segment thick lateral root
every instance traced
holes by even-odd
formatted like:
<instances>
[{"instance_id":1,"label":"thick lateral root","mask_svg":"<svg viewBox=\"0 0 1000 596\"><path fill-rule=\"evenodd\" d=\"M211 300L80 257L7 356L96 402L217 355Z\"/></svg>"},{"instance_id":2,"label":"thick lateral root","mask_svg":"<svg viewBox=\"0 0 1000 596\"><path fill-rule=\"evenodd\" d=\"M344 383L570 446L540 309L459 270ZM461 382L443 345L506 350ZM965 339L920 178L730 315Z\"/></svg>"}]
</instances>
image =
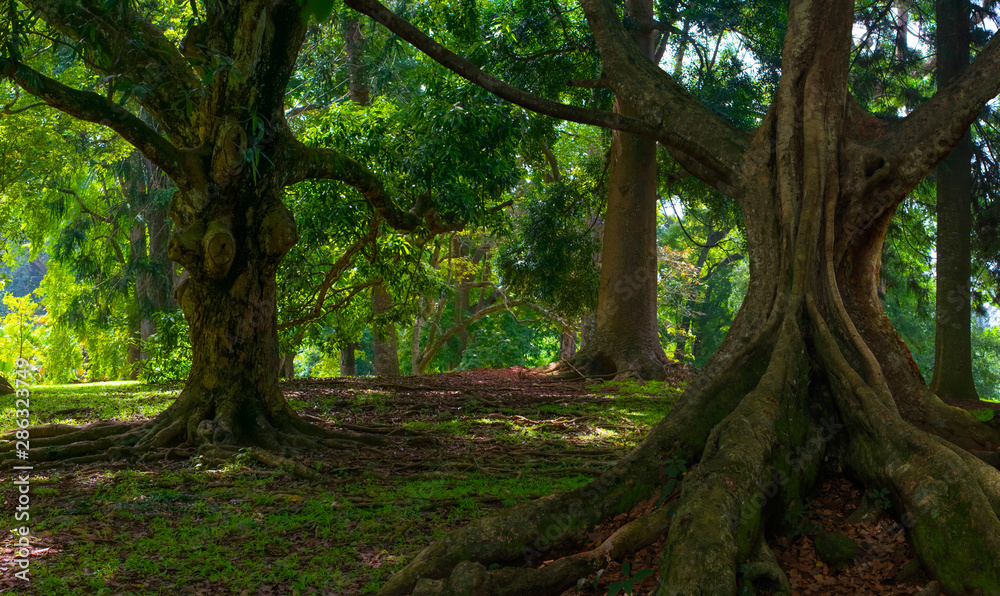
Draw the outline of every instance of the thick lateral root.
<instances>
[{"instance_id":1,"label":"thick lateral root","mask_svg":"<svg viewBox=\"0 0 1000 596\"><path fill-rule=\"evenodd\" d=\"M766 366L763 356L769 352L770 343L762 339L757 345L745 346L734 356L716 360L711 366L716 374L707 379L694 380L666 418L653 428L638 448L592 483L573 491L541 499L502 511L496 515L478 520L429 546L416 556L412 562L392 576L379 592L379 596L399 596L410 593L419 579L441 579L448 576L461 561L471 561L486 565L527 559L533 561L553 547L580 543L591 528L608 518L631 509L633 505L655 493L661 484L664 462L670 459L683 460L689 464L696 462L703 450L711 429L729 413L755 384ZM760 337L771 337L770 331Z\"/></svg>"},{"instance_id":2,"label":"thick lateral root","mask_svg":"<svg viewBox=\"0 0 1000 596\"><path fill-rule=\"evenodd\" d=\"M446 596L468 594L476 594L480 596L499 596L531 594L535 595L558 594L576 585L579 580L595 572L611 561L620 559L655 542L669 527L672 513L664 507L630 522L615 532L598 547L592 550L561 558L542 568L520 568L508 567L489 571L481 564L470 561L459 562L448 580L421 579L415 587L411 596Z\"/></svg>"},{"instance_id":3,"label":"thick lateral root","mask_svg":"<svg viewBox=\"0 0 1000 596\"><path fill-rule=\"evenodd\" d=\"M118 434L122 434L143 426L143 423L123 423L115 421L102 422L81 426L66 425L60 424L26 428L30 438L30 443L33 448L67 444L85 441L90 441ZM0 445L0 452L6 452L15 449L16 432L10 432L0 437L1 440L10 441Z\"/></svg>"},{"instance_id":4,"label":"thick lateral root","mask_svg":"<svg viewBox=\"0 0 1000 596\"><path fill-rule=\"evenodd\" d=\"M1000 530L997 507L1000 473L937 436L914 427L902 420L887 389L870 387L845 360L824 321L813 317L817 348L831 379L837 404L850 435L845 462L871 486L891 488L894 502L902 513L902 522L908 529L916 551L928 572L939 581L944 593L970 593L978 590L989 596L1000 595Z\"/></svg>"},{"instance_id":5,"label":"thick lateral root","mask_svg":"<svg viewBox=\"0 0 1000 596\"><path fill-rule=\"evenodd\" d=\"M736 409L713 429L700 462L685 478L683 492L676 505L676 518L667 540L661 562L662 576L654 594L735 594L738 588L737 575L739 564L752 556L751 547L760 542L763 528L763 506L774 498L797 499L808 487L800 484L808 481L822 454L822 442L817 448L803 449L795 459L795 469L788 470L792 458L786 457L794 446L800 445L816 434L816 426L809 418L802 398L808 391L809 367L797 322L791 313L784 324L767 371L758 384L740 403Z\"/></svg>"},{"instance_id":6,"label":"thick lateral root","mask_svg":"<svg viewBox=\"0 0 1000 596\"><path fill-rule=\"evenodd\" d=\"M968 450L992 452L1000 448L1000 430L980 421L966 410L946 404L927 389L923 388L916 391L921 396L907 410L903 410L904 418L919 428Z\"/></svg>"},{"instance_id":7,"label":"thick lateral root","mask_svg":"<svg viewBox=\"0 0 1000 596\"><path fill-rule=\"evenodd\" d=\"M791 596L792 592L789 580L765 540L761 539L758 543L757 551L752 561L748 564L743 572L743 585L750 589L752 593L766 593L772 596Z\"/></svg>"},{"instance_id":8,"label":"thick lateral root","mask_svg":"<svg viewBox=\"0 0 1000 596\"><path fill-rule=\"evenodd\" d=\"M279 468L298 478L313 481L320 480L322 477L319 473L294 460L258 448L250 449L251 456L262 464L275 468Z\"/></svg>"},{"instance_id":9,"label":"thick lateral root","mask_svg":"<svg viewBox=\"0 0 1000 596\"><path fill-rule=\"evenodd\" d=\"M143 424L126 424L115 423L89 426L64 434L31 441L26 460L34 462L63 461L73 463L86 463L74 460L82 457L102 455L105 459L119 459L131 453L131 447L144 428ZM8 451L7 456L0 460L0 468L9 468L25 460L11 457L12 452ZM9 449L16 445L16 441L3 447Z\"/></svg>"},{"instance_id":10,"label":"thick lateral root","mask_svg":"<svg viewBox=\"0 0 1000 596\"><path fill-rule=\"evenodd\" d=\"M385 437L375 434L359 434L342 432L329 430L298 417L294 417L290 420L296 430L305 435L319 439L330 440L340 442L327 446L341 445L346 442L351 443L360 443L371 446L384 446L390 442Z\"/></svg>"}]
</instances>

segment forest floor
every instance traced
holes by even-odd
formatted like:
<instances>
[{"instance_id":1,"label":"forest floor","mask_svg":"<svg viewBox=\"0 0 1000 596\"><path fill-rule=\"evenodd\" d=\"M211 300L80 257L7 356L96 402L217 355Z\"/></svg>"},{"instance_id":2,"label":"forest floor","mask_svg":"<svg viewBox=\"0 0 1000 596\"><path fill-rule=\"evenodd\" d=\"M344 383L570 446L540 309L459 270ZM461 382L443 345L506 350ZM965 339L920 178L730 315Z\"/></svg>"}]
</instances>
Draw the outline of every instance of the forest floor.
<instances>
[{"instance_id":1,"label":"forest floor","mask_svg":"<svg viewBox=\"0 0 1000 596\"><path fill-rule=\"evenodd\" d=\"M313 483L261 466L243 453L224 463L200 460L37 467L30 477L30 585L14 577L14 534L8 533L0 543L0 592L11 595L116 594L266 595L311 594L350 596L371 593L430 542L475 518L514 504L584 484L630 450L675 403L684 385L680 378L670 383L594 383L555 381L519 368L417 377L308 379L284 382L285 396L296 411L331 427L385 435L386 446L304 453L297 459L321 473L324 479ZM915 594L928 582L921 573L893 582L914 556L904 531L881 508L889 505L879 492L865 491L842 477L821 478L815 494L801 511L788 512L800 533L768 540L798 595L825 594L884 595ZM32 415L39 422L85 423L100 419L142 419L156 414L170 403L180 387L110 383L32 388ZM812 539L821 528L852 536L866 551L844 569L834 571L816 557ZM647 594L655 583L662 540L627 559L632 576L647 568L655 572L635 585L633 594ZM583 578L581 595L608 594L607 585L625 579L620 563L610 563L598 580ZM656 504L651 500L595 530L591 545L606 538L618 527ZM18 493L10 470L3 470L3 515L13 512ZM0 429L12 428L13 404L0 406ZM859 506L872 511L860 521L847 520Z\"/></svg>"}]
</instances>

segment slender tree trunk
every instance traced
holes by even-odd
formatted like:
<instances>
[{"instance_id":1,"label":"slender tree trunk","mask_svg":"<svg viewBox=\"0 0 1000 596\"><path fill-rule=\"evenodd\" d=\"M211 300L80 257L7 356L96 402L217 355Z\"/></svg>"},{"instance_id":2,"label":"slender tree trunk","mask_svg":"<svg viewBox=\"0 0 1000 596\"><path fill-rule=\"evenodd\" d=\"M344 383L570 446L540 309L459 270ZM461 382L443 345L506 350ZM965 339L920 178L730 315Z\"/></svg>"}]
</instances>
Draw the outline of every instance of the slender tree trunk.
<instances>
[{"instance_id":1,"label":"slender tree trunk","mask_svg":"<svg viewBox=\"0 0 1000 596\"><path fill-rule=\"evenodd\" d=\"M581 317L580 344L580 349L581 351L587 347L593 341L596 334L596 311L589 311L584 313Z\"/></svg>"},{"instance_id":2,"label":"slender tree trunk","mask_svg":"<svg viewBox=\"0 0 1000 596\"><path fill-rule=\"evenodd\" d=\"M415 317L414 323L412 328L411 345L411 375L418 375L422 374L420 367L421 356L420 343L423 324L423 320L422 315L418 313Z\"/></svg>"},{"instance_id":3,"label":"slender tree trunk","mask_svg":"<svg viewBox=\"0 0 1000 596\"><path fill-rule=\"evenodd\" d=\"M373 373L378 376L399 376L400 372L398 354L398 348L396 328L394 324L390 323L378 328L373 329L374 354L373 359ZM383 284L379 283L373 287L372 296L374 314L377 318L392 309L392 298Z\"/></svg>"},{"instance_id":4,"label":"slender tree trunk","mask_svg":"<svg viewBox=\"0 0 1000 596\"><path fill-rule=\"evenodd\" d=\"M561 360L569 360L576 354L576 332L568 327L562 330L560 337L560 347L559 356Z\"/></svg>"},{"instance_id":5,"label":"slender tree trunk","mask_svg":"<svg viewBox=\"0 0 1000 596\"><path fill-rule=\"evenodd\" d=\"M937 217L935 339L935 359L931 390L944 399L978 399L972 372L971 325L971 296L972 174L971 170L972 148L968 131L958 145L937 169ZM937 87L942 88L968 66L970 42L970 5L968 0L937 0Z\"/></svg>"},{"instance_id":6,"label":"slender tree trunk","mask_svg":"<svg viewBox=\"0 0 1000 596\"><path fill-rule=\"evenodd\" d=\"M340 349L340 376L356 376L356 368L355 351L357 347L356 343L352 342Z\"/></svg>"},{"instance_id":7,"label":"slender tree trunk","mask_svg":"<svg viewBox=\"0 0 1000 596\"><path fill-rule=\"evenodd\" d=\"M144 340L142 327L145 320L143 311L149 300L150 273L146 271L140 271L137 275L135 281L135 296L139 312L130 317L129 332L130 339L127 350L127 360L129 367L128 378L134 380L138 378L140 373L144 354L141 349ZM140 223L136 223L129 229L130 251L129 259L133 264L146 259L146 227Z\"/></svg>"},{"instance_id":8,"label":"slender tree trunk","mask_svg":"<svg viewBox=\"0 0 1000 596\"><path fill-rule=\"evenodd\" d=\"M295 353L283 352L282 351L278 367L279 378L289 379L293 379L295 375L294 362Z\"/></svg>"}]
</instances>

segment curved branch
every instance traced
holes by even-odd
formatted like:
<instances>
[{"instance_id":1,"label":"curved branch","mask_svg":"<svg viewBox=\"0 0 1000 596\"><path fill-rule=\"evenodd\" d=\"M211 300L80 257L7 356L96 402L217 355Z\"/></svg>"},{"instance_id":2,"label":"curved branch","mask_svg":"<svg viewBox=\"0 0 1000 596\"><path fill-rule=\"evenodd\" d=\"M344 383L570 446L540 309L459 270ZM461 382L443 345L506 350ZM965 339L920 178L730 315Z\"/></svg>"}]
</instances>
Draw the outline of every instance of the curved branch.
<instances>
[{"instance_id":1,"label":"curved branch","mask_svg":"<svg viewBox=\"0 0 1000 596\"><path fill-rule=\"evenodd\" d=\"M25 4L40 14L47 23L62 34L93 50L97 59L92 66L110 75L125 75L135 86L140 86L146 91L141 96L137 93L140 103L154 115L171 139L184 141L184 146L191 146L196 137L195 124L191 119L177 116L184 114L186 101L192 100L189 92L202 88L201 82L175 45L158 29L123 2L101 3L91 0L25 0ZM173 117L163 117L170 112L174 112Z\"/></svg>"},{"instance_id":2,"label":"curved branch","mask_svg":"<svg viewBox=\"0 0 1000 596\"><path fill-rule=\"evenodd\" d=\"M0 58L0 76L11 79L24 90L41 99L48 105L73 117L109 127L144 154L148 159L177 181L183 179L183 170L180 166L184 154L140 119L125 109L104 97L95 93L71 88L34 70L23 64Z\"/></svg>"},{"instance_id":3,"label":"curved branch","mask_svg":"<svg viewBox=\"0 0 1000 596\"><path fill-rule=\"evenodd\" d=\"M630 132L650 139L666 141L669 136L660 126L606 111L589 109L569 105L546 99L512 86L501 80L484 72L480 68L442 46L404 19L395 14L376 0L344 0L347 6L374 19L448 69L499 97L534 112L565 120Z\"/></svg>"},{"instance_id":4,"label":"curved branch","mask_svg":"<svg viewBox=\"0 0 1000 596\"><path fill-rule=\"evenodd\" d=\"M287 154L283 162L289 164L285 171L284 185L287 186L308 179L328 179L340 181L353 187L363 195L385 222L396 230L409 232L415 230L420 224L423 217L433 224L434 210L419 200L410 211L405 211L398 207L386 191L379 177L355 160L333 149L309 147L293 138L286 148Z\"/></svg>"},{"instance_id":5,"label":"curved branch","mask_svg":"<svg viewBox=\"0 0 1000 596\"><path fill-rule=\"evenodd\" d=\"M449 339L483 317L498 311L510 309L517 306L528 306L528 303L521 301L516 301L508 303L506 302L496 304L485 308L477 312L457 325L451 328L440 337L423 352L419 365L419 370L422 371L429 365L434 356Z\"/></svg>"},{"instance_id":6,"label":"curved branch","mask_svg":"<svg viewBox=\"0 0 1000 596\"><path fill-rule=\"evenodd\" d=\"M328 270L319 286L313 306L307 314L279 324L277 330L282 330L315 320L323 316L327 296L333 284L337 281L352 262L355 255L367 244L375 241L379 227L379 223L377 217L372 223L368 232L349 247ZM350 295L352 296L359 291L361 287ZM365 288L373 284L365 284Z\"/></svg>"},{"instance_id":7,"label":"curved branch","mask_svg":"<svg viewBox=\"0 0 1000 596\"><path fill-rule=\"evenodd\" d=\"M74 197L83 211L90 215L95 219L110 224L114 223L114 221L110 216L102 215L91 210L83 201L75 191L59 188L58 191Z\"/></svg>"},{"instance_id":8,"label":"curved branch","mask_svg":"<svg viewBox=\"0 0 1000 596\"><path fill-rule=\"evenodd\" d=\"M876 142L892 173L889 177L902 193L911 189L945 158L977 118L986 104L1000 92L1000 35L994 35L970 66L902 121L888 128L888 133Z\"/></svg>"},{"instance_id":9,"label":"curved branch","mask_svg":"<svg viewBox=\"0 0 1000 596\"><path fill-rule=\"evenodd\" d=\"M642 52L625 29L613 3L608 0L582 0L582 5L601 55L604 77L609 81L617 99L627 101L638 119L655 123L660 132L656 139L662 143L685 169L710 185L731 196L737 192L742 183L743 163L749 148L749 133L736 128L693 97Z\"/></svg>"}]
</instances>

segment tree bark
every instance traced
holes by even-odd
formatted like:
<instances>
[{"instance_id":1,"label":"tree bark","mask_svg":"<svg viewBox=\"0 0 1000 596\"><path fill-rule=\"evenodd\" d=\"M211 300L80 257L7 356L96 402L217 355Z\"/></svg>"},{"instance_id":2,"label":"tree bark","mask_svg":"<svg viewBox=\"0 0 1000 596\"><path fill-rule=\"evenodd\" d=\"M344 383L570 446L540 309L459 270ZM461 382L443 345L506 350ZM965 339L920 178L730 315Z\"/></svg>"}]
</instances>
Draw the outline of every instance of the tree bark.
<instances>
[{"instance_id":1,"label":"tree bark","mask_svg":"<svg viewBox=\"0 0 1000 596\"><path fill-rule=\"evenodd\" d=\"M353 341L345 347L341 348L340 353L340 366L339 368L341 376L356 376L356 368L355 351L357 346Z\"/></svg>"},{"instance_id":2,"label":"tree bark","mask_svg":"<svg viewBox=\"0 0 1000 596\"><path fill-rule=\"evenodd\" d=\"M596 326L594 335L573 358L571 365L557 368L561 375L570 376L577 374L623 378L663 379L668 360L659 341L656 292L657 274L656 227L657 175L656 141L613 130L606 215L604 224ZM634 23L632 36L641 54L650 60L654 54L653 3L649 0L627 1L627 10ZM616 95L614 107L616 113L632 117L637 112L628 97Z\"/></svg>"},{"instance_id":3,"label":"tree bark","mask_svg":"<svg viewBox=\"0 0 1000 596\"><path fill-rule=\"evenodd\" d=\"M559 356L561 360L569 360L576 354L577 338L576 333L572 328L564 327L560 335L560 345Z\"/></svg>"},{"instance_id":4,"label":"tree bark","mask_svg":"<svg viewBox=\"0 0 1000 596\"><path fill-rule=\"evenodd\" d=\"M395 324L389 323L373 329L374 354L373 359L373 371L376 376L400 376L400 371L398 353L398 339ZM373 313L376 318L383 316L392 308L392 298L382 282L373 287L372 295Z\"/></svg>"},{"instance_id":5,"label":"tree bark","mask_svg":"<svg viewBox=\"0 0 1000 596\"><path fill-rule=\"evenodd\" d=\"M970 135L967 131L959 143L936 170L937 186L937 217L935 335L935 358L931 389L944 400L978 399L972 372L971 326L971 307L972 165L972 148ZM936 3L937 19L937 84L941 89L968 66L971 36L971 10L968 0L940 0Z\"/></svg>"}]
</instances>

